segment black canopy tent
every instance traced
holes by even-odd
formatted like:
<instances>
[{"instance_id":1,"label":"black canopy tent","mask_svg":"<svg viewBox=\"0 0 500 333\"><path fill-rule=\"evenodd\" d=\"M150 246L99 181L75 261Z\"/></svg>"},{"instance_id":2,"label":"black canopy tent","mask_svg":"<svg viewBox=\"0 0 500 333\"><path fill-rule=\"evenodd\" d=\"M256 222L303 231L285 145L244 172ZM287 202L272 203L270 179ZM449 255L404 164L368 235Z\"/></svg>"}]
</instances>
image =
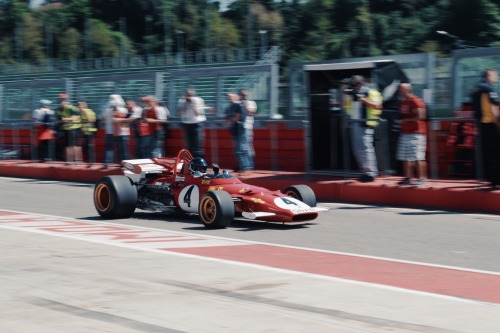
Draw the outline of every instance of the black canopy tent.
<instances>
[{"instance_id":1,"label":"black canopy tent","mask_svg":"<svg viewBox=\"0 0 500 333\"><path fill-rule=\"evenodd\" d=\"M388 119L392 124L397 106L397 90L400 83L411 82L396 62L391 60L374 60L371 61L317 64L305 64L303 68L308 90L310 130L310 149L309 153L310 167L314 170L343 171L347 168L353 170L358 169L350 151L345 151L343 139L346 135L344 124L344 113L341 105L342 91L345 87L345 80L354 75L362 75L368 84L381 92L384 97L384 108L383 117ZM394 147L394 137L388 142Z\"/></svg>"}]
</instances>

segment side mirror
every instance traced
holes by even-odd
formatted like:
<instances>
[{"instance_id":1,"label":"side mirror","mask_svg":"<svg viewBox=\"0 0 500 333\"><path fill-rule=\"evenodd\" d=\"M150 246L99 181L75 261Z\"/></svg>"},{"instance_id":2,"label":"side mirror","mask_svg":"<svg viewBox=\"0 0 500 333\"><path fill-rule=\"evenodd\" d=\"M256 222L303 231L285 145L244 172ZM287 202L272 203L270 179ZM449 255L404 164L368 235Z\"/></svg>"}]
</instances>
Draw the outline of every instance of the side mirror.
<instances>
[{"instance_id":1,"label":"side mirror","mask_svg":"<svg viewBox=\"0 0 500 333\"><path fill-rule=\"evenodd\" d=\"M195 171L193 175L194 178L199 178L203 176L203 174L199 171Z\"/></svg>"}]
</instances>

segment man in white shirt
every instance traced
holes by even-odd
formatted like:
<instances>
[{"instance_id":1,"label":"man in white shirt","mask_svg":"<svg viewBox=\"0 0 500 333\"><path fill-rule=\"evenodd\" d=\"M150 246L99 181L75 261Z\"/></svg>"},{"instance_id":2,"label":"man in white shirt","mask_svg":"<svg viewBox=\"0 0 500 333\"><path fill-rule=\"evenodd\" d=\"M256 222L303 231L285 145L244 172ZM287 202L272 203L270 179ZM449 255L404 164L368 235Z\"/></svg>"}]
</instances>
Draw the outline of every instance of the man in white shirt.
<instances>
[{"instance_id":1,"label":"man in white shirt","mask_svg":"<svg viewBox=\"0 0 500 333\"><path fill-rule=\"evenodd\" d=\"M204 122L206 121L205 110L205 104L203 99L196 96L195 90L191 89L187 89L183 98L179 99L178 106L178 114L180 115L182 124L184 131L185 140L187 148L192 154L195 157L203 157L204 154L202 145L204 140Z\"/></svg>"}]
</instances>

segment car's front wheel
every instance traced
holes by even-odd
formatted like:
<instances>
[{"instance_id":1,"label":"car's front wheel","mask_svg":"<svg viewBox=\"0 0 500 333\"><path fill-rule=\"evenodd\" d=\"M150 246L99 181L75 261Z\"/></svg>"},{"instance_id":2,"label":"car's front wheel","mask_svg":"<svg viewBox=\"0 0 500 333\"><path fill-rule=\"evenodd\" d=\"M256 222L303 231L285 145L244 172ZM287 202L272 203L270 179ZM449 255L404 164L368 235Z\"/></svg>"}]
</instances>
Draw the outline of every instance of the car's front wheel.
<instances>
[{"instance_id":1,"label":"car's front wheel","mask_svg":"<svg viewBox=\"0 0 500 333\"><path fill-rule=\"evenodd\" d=\"M138 195L136 186L131 181L128 177L124 176L115 175L113 176L106 176L100 179L95 186L93 195L95 208L102 217L110 219L128 218L132 216L136 208Z\"/></svg>"},{"instance_id":2,"label":"car's front wheel","mask_svg":"<svg viewBox=\"0 0 500 333\"><path fill-rule=\"evenodd\" d=\"M301 201L311 207L316 207L317 203L316 197L314 192L309 186L305 185L293 185L295 186L290 186L286 188L283 192L286 196L292 197L300 201Z\"/></svg>"},{"instance_id":3,"label":"car's front wheel","mask_svg":"<svg viewBox=\"0 0 500 333\"><path fill-rule=\"evenodd\" d=\"M201 198L199 206L199 212L200 218L205 227L213 229L218 228L225 228L230 226L235 216L235 210L232 198L226 191L207 191Z\"/></svg>"}]
</instances>

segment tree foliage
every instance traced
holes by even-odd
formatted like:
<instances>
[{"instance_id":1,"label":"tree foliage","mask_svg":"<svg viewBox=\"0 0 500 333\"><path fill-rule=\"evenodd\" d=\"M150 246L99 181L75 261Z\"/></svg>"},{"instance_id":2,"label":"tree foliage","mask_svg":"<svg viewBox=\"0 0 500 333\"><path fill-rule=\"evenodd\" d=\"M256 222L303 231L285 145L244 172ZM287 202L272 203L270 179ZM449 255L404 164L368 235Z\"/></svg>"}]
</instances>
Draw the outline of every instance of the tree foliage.
<instances>
[{"instance_id":1,"label":"tree foliage","mask_svg":"<svg viewBox=\"0 0 500 333\"><path fill-rule=\"evenodd\" d=\"M220 2L212 0L71 0L49 1L39 8L29 8L27 0L2 0L0 4L0 63L27 62L42 62L48 58L65 59L118 56L136 54L222 49L236 47L259 47L266 37L267 45L280 45L283 50L283 61L316 60L421 52L449 53L453 48L470 45L477 46L500 46L500 3L496 0L255 0L234 0L224 12L220 10ZM436 34L436 30L444 30L464 40L458 42L449 36Z\"/></svg>"}]
</instances>

